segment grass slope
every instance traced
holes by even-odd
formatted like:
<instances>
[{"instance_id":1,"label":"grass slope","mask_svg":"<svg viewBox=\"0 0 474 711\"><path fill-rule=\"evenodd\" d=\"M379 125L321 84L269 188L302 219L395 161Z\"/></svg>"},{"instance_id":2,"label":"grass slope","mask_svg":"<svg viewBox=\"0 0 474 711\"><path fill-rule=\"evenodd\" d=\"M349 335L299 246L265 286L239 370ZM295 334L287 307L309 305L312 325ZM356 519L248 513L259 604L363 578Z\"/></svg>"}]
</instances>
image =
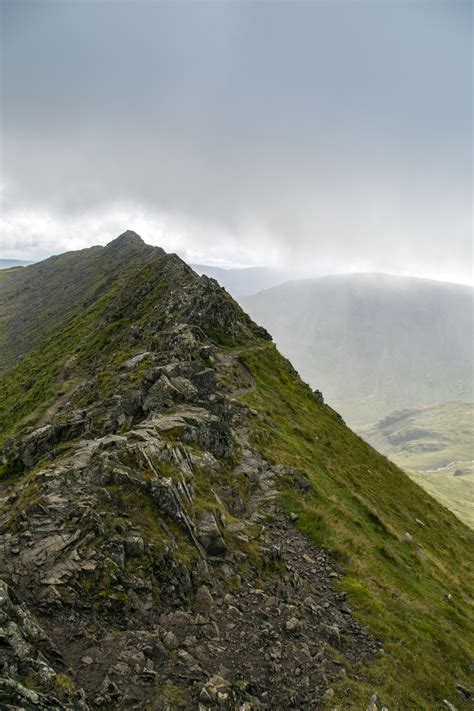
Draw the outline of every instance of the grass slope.
<instances>
[{"instance_id":1,"label":"grass slope","mask_svg":"<svg viewBox=\"0 0 474 711\"><path fill-rule=\"evenodd\" d=\"M318 406L306 385L294 377L285 361L272 346L262 349L250 349L242 352L241 359L257 382L256 392L244 396L248 403L269 418L254 425L254 441L268 459L295 467L306 475L311 485L310 495L302 496L283 481L281 499L283 506L299 515L298 525L315 543L336 552L348 573L341 583L356 614L384 642L385 654L360 674L360 679L348 678L337 692L343 708L360 709L374 690L378 690L390 709L442 709L445 697L461 709L464 703L454 689L455 683L468 684L469 666L473 657L474 619L472 603L474 560L473 534L450 512L441 506L394 465L347 428L328 406ZM411 542L406 541L405 532L412 536ZM452 603L445 600L447 594L452 595ZM351 688L350 696L345 695L345 688Z\"/></svg>"},{"instance_id":2,"label":"grass slope","mask_svg":"<svg viewBox=\"0 0 474 711\"><path fill-rule=\"evenodd\" d=\"M126 232L104 247L97 246L75 252L68 252L26 267L0 271L0 372L39 346L43 339L52 333L61 329L75 313L96 302L115 281L117 277L134 269L149 257L162 255L164 250L147 245L134 232Z\"/></svg>"}]
</instances>

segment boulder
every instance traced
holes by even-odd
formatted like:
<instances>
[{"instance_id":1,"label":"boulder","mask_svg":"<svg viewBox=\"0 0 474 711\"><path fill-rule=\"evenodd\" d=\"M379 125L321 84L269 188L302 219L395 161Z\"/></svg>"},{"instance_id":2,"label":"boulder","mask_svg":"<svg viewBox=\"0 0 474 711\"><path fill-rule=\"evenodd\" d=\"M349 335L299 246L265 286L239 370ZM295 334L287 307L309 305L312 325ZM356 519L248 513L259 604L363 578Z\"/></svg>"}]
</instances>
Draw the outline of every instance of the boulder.
<instances>
[{"instance_id":1,"label":"boulder","mask_svg":"<svg viewBox=\"0 0 474 711\"><path fill-rule=\"evenodd\" d=\"M204 549L209 555L218 556L224 554L227 550L226 544L221 534L215 517L213 511L209 511L204 513L199 524L198 531L198 539Z\"/></svg>"},{"instance_id":2,"label":"boulder","mask_svg":"<svg viewBox=\"0 0 474 711\"><path fill-rule=\"evenodd\" d=\"M214 603L213 598L209 589L206 585L202 585L198 590L196 596L196 604L198 608L204 609L208 609L212 607Z\"/></svg>"},{"instance_id":3,"label":"boulder","mask_svg":"<svg viewBox=\"0 0 474 711\"><path fill-rule=\"evenodd\" d=\"M126 537L124 541L125 555L129 558L136 558L142 556L144 551L144 541L140 534L136 533L131 533Z\"/></svg>"},{"instance_id":4,"label":"boulder","mask_svg":"<svg viewBox=\"0 0 474 711\"><path fill-rule=\"evenodd\" d=\"M324 404L324 398L322 392L319 390L317 389L313 391L313 396L317 403L320 404Z\"/></svg>"}]
</instances>

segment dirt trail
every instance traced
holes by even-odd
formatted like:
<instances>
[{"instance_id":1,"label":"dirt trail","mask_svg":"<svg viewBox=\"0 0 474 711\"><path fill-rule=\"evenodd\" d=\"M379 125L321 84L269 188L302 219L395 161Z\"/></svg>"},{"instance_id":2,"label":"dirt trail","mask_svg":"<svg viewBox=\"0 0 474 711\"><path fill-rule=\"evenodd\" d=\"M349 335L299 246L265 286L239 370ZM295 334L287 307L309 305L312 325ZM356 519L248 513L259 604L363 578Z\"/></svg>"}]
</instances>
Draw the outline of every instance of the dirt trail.
<instances>
[{"instance_id":1,"label":"dirt trail","mask_svg":"<svg viewBox=\"0 0 474 711\"><path fill-rule=\"evenodd\" d=\"M231 398L237 398L243 395L256 390L256 381L250 372L242 362L241 363L240 356L245 349L241 347L236 347L226 352L225 357L228 366L235 367L236 365L242 375L242 379L246 384L238 388L233 389L227 393ZM257 350L264 350L260 345Z\"/></svg>"},{"instance_id":2,"label":"dirt trail","mask_svg":"<svg viewBox=\"0 0 474 711\"><path fill-rule=\"evenodd\" d=\"M47 425L78 388L80 384L75 384L72 388L58 397L54 403L47 408L47 409L39 419L36 424L38 428ZM73 370L76 358L72 355L65 363L61 371L56 378L56 384L62 384L67 383L71 376L71 371Z\"/></svg>"},{"instance_id":3,"label":"dirt trail","mask_svg":"<svg viewBox=\"0 0 474 711\"><path fill-rule=\"evenodd\" d=\"M76 388L68 392L63 394L49 407L47 409L39 419L36 424L36 427L40 428L48 424L51 420L56 414L59 410L67 401L71 396Z\"/></svg>"},{"instance_id":4,"label":"dirt trail","mask_svg":"<svg viewBox=\"0 0 474 711\"><path fill-rule=\"evenodd\" d=\"M242 395L256 390L256 381L246 367L237 358L237 363L244 377L249 384L247 386L236 389L231 392L231 397L238 397Z\"/></svg>"}]
</instances>

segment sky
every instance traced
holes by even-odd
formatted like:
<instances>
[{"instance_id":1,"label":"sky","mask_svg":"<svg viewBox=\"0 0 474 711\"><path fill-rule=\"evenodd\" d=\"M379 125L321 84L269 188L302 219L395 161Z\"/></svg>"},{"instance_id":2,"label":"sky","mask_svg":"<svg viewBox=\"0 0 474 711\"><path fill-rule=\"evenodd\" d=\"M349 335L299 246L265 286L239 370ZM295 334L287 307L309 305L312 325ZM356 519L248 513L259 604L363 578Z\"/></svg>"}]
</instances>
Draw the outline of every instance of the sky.
<instances>
[{"instance_id":1,"label":"sky","mask_svg":"<svg viewBox=\"0 0 474 711\"><path fill-rule=\"evenodd\" d=\"M0 257L39 259L53 254L109 241L126 229L136 230L146 241L178 253L189 261L225 266L264 265L318 274L376 270L472 284L472 4L456 0L245 1L49 0L1 0L0 159Z\"/></svg>"}]
</instances>

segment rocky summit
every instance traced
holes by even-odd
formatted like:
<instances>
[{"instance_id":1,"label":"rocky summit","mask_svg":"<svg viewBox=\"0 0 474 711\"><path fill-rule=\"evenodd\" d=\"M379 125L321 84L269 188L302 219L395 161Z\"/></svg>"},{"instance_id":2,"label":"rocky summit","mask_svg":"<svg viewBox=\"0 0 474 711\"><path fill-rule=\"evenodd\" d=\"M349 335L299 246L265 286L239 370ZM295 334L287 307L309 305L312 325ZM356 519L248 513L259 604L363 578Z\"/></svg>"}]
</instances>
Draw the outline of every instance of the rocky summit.
<instances>
[{"instance_id":1,"label":"rocky summit","mask_svg":"<svg viewBox=\"0 0 474 711\"><path fill-rule=\"evenodd\" d=\"M106 247L65 255L0 276L1 356L6 369L0 382L0 419L3 454L0 484L0 708L45 709L261 710L470 708L469 673L472 663L472 534L458 520L352 432L317 391L315 395L274 347L268 332L254 323L214 280L197 274L176 256L146 245L129 231ZM45 289L49 300L33 301Z\"/></svg>"}]
</instances>

